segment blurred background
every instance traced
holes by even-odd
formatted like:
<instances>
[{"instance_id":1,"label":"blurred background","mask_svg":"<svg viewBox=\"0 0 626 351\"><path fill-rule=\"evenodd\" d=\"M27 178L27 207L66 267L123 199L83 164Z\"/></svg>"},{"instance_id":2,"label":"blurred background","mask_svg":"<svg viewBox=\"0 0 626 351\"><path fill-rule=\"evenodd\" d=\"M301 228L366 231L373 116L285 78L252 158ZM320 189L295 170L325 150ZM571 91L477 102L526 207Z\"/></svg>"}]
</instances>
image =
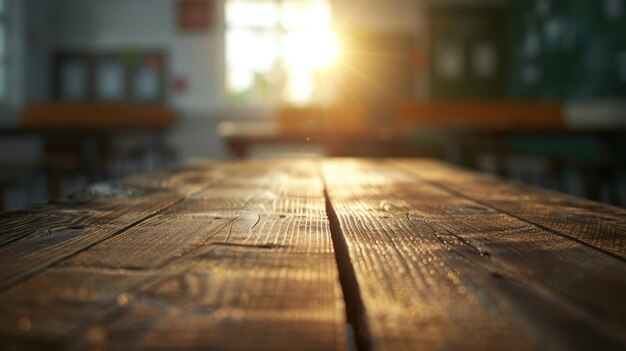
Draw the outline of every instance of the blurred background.
<instances>
[{"instance_id":1,"label":"blurred background","mask_svg":"<svg viewBox=\"0 0 626 351\"><path fill-rule=\"evenodd\" d=\"M86 185L178 164L194 158L361 156L378 157L432 157L528 183L625 207L626 201L626 0L384 0L0 0L0 208L14 209L63 196Z\"/></svg>"}]
</instances>

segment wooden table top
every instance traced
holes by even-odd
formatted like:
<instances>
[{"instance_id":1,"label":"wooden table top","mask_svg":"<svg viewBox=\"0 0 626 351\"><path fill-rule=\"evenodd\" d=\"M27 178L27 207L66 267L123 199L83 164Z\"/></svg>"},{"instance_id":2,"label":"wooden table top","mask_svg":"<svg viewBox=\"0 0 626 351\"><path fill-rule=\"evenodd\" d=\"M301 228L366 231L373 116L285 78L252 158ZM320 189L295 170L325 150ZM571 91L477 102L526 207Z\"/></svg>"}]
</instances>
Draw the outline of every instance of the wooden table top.
<instances>
[{"instance_id":1,"label":"wooden table top","mask_svg":"<svg viewBox=\"0 0 626 351\"><path fill-rule=\"evenodd\" d=\"M177 168L92 187L65 200L0 216L0 349L98 349L121 350L153 349L268 350L491 350L626 349L626 210L581 200L422 159L321 159L223 162L201 161Z\"/></svg>"}]
</instances>

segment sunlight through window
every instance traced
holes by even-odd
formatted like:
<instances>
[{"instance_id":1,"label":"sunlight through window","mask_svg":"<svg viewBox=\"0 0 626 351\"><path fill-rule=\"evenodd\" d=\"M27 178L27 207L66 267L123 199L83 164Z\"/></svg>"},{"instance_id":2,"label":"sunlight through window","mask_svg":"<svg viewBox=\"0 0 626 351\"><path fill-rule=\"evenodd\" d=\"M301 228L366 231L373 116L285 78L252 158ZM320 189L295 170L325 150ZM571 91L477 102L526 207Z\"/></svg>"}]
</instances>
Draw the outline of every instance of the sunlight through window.
<instances>
[{"instance_id":1,"label":"sunlight through window","mask_svg":"<svg viewBox=\"0 0 626 351\"><path fill-rule=\"evenodd\" d=\"M336 36L331 27L331 9L328 0L228 0L226 4L226 21L227 27L226 40L227 88L233 100L248 103L276 103L285 102L298 105L323 102L329 96L323 92L324 88L323 82L333 64L338 58L340 46Z\"/></svg>"}]
</instances>

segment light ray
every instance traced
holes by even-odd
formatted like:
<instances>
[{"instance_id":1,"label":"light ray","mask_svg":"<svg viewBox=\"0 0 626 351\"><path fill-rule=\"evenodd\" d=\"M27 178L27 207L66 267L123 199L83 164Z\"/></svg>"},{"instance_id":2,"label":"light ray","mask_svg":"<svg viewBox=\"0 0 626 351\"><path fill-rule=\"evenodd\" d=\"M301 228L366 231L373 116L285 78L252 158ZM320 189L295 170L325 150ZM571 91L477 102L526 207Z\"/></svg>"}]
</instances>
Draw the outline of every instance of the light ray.
<instances>
[{"instance_id":1,"label":"light ray","mask_svg":"<svg viewBox=\"0 0 626 351\"><path fill-rule=\"evenodd\" d=\"M363 78L367 81L373 86L380 89L383 92L389 97L395 100L401 100L401 98L388 88L384 86L362 72L357 69L346 62L341 62L342 66L346 67Z\"/></svg>"}]
</instances>

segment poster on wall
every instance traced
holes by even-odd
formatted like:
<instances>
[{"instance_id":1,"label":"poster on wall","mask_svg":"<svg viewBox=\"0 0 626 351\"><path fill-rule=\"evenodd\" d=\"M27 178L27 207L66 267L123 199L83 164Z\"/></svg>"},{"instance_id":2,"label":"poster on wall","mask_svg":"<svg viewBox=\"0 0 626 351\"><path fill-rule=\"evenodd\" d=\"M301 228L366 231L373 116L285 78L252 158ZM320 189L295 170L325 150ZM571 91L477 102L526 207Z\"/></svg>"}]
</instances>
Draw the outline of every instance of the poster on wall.
<instances>
[{"instance_id":1,"label":"poster on wall","mask_svg":"<svg viewBox=\"0 0 626 351\"><path fill-rule=\"evenodd\" d=\"M178 7L178 23L179 29L185 32L201 32L209 30L212 26L213 10L214 9L212 0L179 0Z\"/></svg>"}]
</instances>

